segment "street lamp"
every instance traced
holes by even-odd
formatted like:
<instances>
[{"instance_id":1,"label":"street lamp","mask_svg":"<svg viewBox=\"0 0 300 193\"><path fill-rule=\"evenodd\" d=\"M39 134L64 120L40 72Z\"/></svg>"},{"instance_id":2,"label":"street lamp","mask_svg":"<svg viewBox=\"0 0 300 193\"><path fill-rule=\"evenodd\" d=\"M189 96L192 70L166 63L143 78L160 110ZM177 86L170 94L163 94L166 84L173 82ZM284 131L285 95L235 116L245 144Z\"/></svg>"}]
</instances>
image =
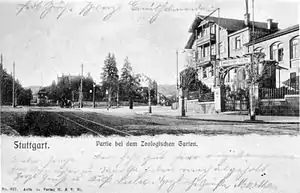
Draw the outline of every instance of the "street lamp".
<instances>
[{"instance_id":1,"label":"street lamp","mask_svg":"<svg viewBox=\"0 0 300 193\"><path fill-rule=\"evenodd\" d=\"M151 81L149 80L148 92L149 96L148 98L149 108L149 113L151 114L152 113L151 100Z\"/></svg>"},{"instance_id":2,"label":"street lamp","mask_svg":"<svg viewBox=\"0 0 300 193\"><path fill-rule=\"evenodd\" d=\"M182 52L180 53L184 53L188 50L184 49L178 49L176 51L176 92L177 90L176 95L177 95L176 98L176 109L179 108L180 99L178 98L180 98L179 89L180 86L179 81L179 70L178 57L179 59L178 54L179 50ZM182 113L183 111L185 112L185 108L184 105L181 105L181 109ZM186 102L184 100L184 96L182 100L182 103ZM185 113L183 113L182 114L183 117ZM183 92L182 93L183 95Z\"/></svg>"},{"instance_id":3,"label":"street lamp","mask_svg":"<svg viewBox=\"0 0 300 193\"><path fill-rule=\"evenodd\" d=\"M93 82L93 108L95 108L95 91L96 83Z\"/></svg>"},{"instance_id":4,"label":"street lamp","mask_svg":"<svg viewBox=\"0 0 300 193\"><path fill-rule=\"evenodd\" d=\"M109 103L108 94L108 90L107 88L105 93L107 98L107 109L109 109Z\"/></svg>"}]
</instances>

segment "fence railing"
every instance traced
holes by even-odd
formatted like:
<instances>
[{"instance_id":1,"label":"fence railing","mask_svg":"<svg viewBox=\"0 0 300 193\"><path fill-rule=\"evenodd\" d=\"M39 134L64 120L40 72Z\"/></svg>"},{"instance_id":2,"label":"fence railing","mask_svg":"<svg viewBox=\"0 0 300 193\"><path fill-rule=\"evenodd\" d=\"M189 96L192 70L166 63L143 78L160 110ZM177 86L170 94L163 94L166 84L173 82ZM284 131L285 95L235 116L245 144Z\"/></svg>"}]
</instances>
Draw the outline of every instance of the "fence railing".
<instances>
[{"instance_id":1,"label":"fence railing","mask_svg":"<svg viewBox=\"0 0 300 193\"><path fill-rule=\"evenodd\" d=\"M199 99L199 91L190 91L192 92L188 92L188 98L187 96L188 100L192 100Z\"/></svg>"},{"instance_id":2,"label":"fence railing","mask_svg":"<svg viewBox=\"0 0 300 193\"><path fill-rule=\"evenodd\" d=\"M211 93L201 93L199 96L199 102L210 102L214 101L214 92L209 92Z\"/></svg>"},{"instance_id":3,"label":"fence railing","mask_svg":"<svg viewBox=\"0 0 300 193\"><path fill-rule=\"evenodd\" d=\"M245 111L249 109L249 101L245 99L246 100L227 100L225 104L225 111Z\"/></svg>"},{"instance_id":4,"label":"fence railing","mask_svg":"<svg viewBox=\"0 0 300 193\"><path fill-rule=\"evenodd\" d=\"M283 87L279 88L260 88L259 94L260 99L284 99L285 95L299 95L299 88L297 89L289 87Z\"/></svg>"},{"instance_id":5,"label":"fence railing","mask_svg":"<svg viewBox=\"0 0 300 193\"><path fill-rule=\"evenodd\" d=\"M201 93L198 91L192 91L194 92L189 92L188 95L188 100L198 100L200 102L210 102L214 101L214 94L213 92L205 93Z\"/></svg>"}]
</instances>

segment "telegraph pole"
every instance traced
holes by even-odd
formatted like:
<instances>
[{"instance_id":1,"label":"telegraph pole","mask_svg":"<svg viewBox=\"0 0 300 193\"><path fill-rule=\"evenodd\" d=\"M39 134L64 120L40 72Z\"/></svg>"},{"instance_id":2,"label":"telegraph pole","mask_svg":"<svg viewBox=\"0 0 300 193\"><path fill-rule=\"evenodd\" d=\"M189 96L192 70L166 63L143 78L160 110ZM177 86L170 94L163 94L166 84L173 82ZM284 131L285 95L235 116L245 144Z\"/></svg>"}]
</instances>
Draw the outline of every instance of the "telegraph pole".
<instances>
[{"instance_id":1,"label":"telegraph pole","mask_svg":"<svg viewBox=\"0 0 300 193\"><path fill-rule=\"evenodd\" d=\"M83 91L82 93L83 89L83 64L81 64L81 77L80 88L79 99L79 103L81 109L83 106Z\"/></svg>"},{"instance_id":2,"label":"telegraph pole","mask_svg":"<svg viewBox=\"0 0 300 193\"><path fill-rule=\"evenodd\" d=\"M93 83L93 108L95 108L95 91L96 83Z\"/></svg>"},{"instance_id":3,"label":"telegraph pole","mask_svg":"<svg viewBox=\"0 0 300 193\"><path fill-rule=\"evenodd\" d=\"M0 78L2 81L3 71L3 56L1 53L0 60L0 66L1 64L0 69L1 71ZM1 93L0 96L0 107L2 104L2 95ZM2 93L2 88L0 85L0 92Z\"/></svg>"},{"instance_id":4,"label":"telegraph pole","mask_svg":"<svg viewBox=\"0 0 300 193\"><path fill-rule=\"evenodd\" d=\"M178 72L179 71L178 67L179 69L178 64L178 48L176 51L176 85L177 95L178 95L179 83Z\"/></svg>"},{"instance_id":5,"label":"telegraph pole","mask_svg":"<svg viewBox=\"0 0 300 193\"><path fill-rule=\"evenodd\" d=\"M254 45L253 43L252 50L252 59L250 67L251 78L250 87L250 116L250 120L254 121L255 119L255 111L254 90L254 81L255 75L253 66L254 64ZM254 41L255 35L255 31L254 26L255 28L254 21L254 0L252 0L252 41Z\"/></svg>"},{"instance_id":6,"label":"telegraph pole","mask_svg":"<svg viewBox=\"0 0 300 193\"><path fill-rule=\"evenodd\" d=\"M3 55L1 54L0 59L1 71L3 68Z\"/></svg>"},{"instance_id":7,"label":"telegraph pole","mask_svg":"<svg viewBox=\"0 0 300 193\"><path fill-rule=\"evenodd\" d=\"M149 108L149 113L152 113L151 100L151 82L149 78L148 94L149 94L148 102Z\"/></svg>"},{"instance_id":8,"label":"telegraph pole","mask_svg":"<svg viewBox=\"0 0 300 193\"><path fill-rule=\"evenodd\" d=\"M15 62L13 62L13 74L12 89L12 107L15 108Z\"/></svg>"}]
</instances>

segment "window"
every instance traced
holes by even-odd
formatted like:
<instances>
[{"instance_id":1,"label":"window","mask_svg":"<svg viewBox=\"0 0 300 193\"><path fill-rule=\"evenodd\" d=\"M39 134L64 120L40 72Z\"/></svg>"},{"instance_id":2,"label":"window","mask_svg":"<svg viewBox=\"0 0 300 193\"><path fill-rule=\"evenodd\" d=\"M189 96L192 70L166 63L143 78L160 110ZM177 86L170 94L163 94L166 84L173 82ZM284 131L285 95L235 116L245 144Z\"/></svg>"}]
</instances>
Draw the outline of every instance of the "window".
<instances>
[{"instance_id":1,"label":"window","mask_svg":"<svg viewBox=\"0 0 300 193\"><path fill-rule=\"evenodd\" d=\"M219 45L219 49L220 53L224 53L225 51L224 47L225 49L224 44L224 42L220 42Z\"/></svg>"},{"instance_id":2,"label":"window","mask_svg":"<svg viewBox=\"0 0 300 193\"><path fill-rule=\"evenodd\" d=\"M203 78L207 78L207 70L204 66L202 73L203 71Z\"/></svg>"},{"instance_id":3,"label":"window","mask_svg":"<svg viewBox=\"0 0 300 193\"><path fill-rule=\"evenodd\" d=\"M283 44L279 42L272 44L270 50L270 59L273 60L279 61L283 61L283 57L284 53Z\"/></svg>"},{"instance_id":4,"label":"window","mask_svg":"<svg viewBox=\"0 0 300 193\"><path fill-rule=\"evenodd\" d=\"M254 52L257 53L264 53L265 49L264 51L264 48L260 47L258 47L254 49Z\"/></svg>"},{"instance_id":5,"label":"window","mask_svg":"<svg viewBox=\"0 0 300 193\"><path fill-rule=\"evenodd\" d=\"M230 71L227 72L226 82L230 82Z\"/></svg>"},{"instance_id":6,"label":"window","mask_svg":"<svg viewBox=\"0 0 300 193\"><path fill-rule=\"evenodd\" d=\"M203 51L203 57L206 57L210 55L209 50L209 46L204 47L204 51L203 49L204 53Z\"/></svg>"},{"instance_id":7,"label":"window","mask_svg":"<svg viewBox=\"0 0 300 193\"><path fill-rule=\"evenodd\" d=\"M209 28L205 27L207 28L202 28L201 32L200 33L200 37L203 37L208 35L209 33Z\"/></svg>"},{"instance_id":8,"label":"window","mask_svg":"<svg viewBox=\"0 0 300 193\"><path fill-rule=\"evenodd\" d=\"M278 47L278 61L283 61L283 44L279 44Z\"/></svg>"},{"instance_id":9,"label":"window","mask_svg":"<svg viewBox=\"0 0 300 193\"><path fill-rule=\"evenodd\" d=\"M241 40L240 36L237 36L235 39L235 49L240 49L241 47Z\"/></svg>"},{"instance_id":10,"label":"window","mask_svg":"<svg viewBox=\"0 0 300 193\"><path fill-rule=\"evenodd\" d=\"M299 57L299 36L296 37L291 40L291 54L290 52L291 56L290 54L291 59L295 59Z\"/></svg>"},{"instance_id":11,"label":"window","mask_svg":"<svg viewBox=\"0 0 300 193\"><path fill-rule=\"evenodd\" d=\"M216 26L214 25L212 25L210 29L211 29L211 34L215 34L216 30Z\"/></svg>"},{"instance_id":12,"label":"window","mask_svg":"<svg viewBox=\"0 0 300 193\"><path fill-rule=\"evenodd\" d=\"M214 68L212 66L210 69L210 76L213 77L214 73Z\"/></svg>"},{"instance_id":13,"label":"window","mask_svg":"<svg viewBox=\"0 0 300 193\"><path fill-rule=\"evenodd\" d=\"M211 45L211 53L212 55L216 55L215 47L215 43L214 45Z\"/></svg>"}]
</instances>

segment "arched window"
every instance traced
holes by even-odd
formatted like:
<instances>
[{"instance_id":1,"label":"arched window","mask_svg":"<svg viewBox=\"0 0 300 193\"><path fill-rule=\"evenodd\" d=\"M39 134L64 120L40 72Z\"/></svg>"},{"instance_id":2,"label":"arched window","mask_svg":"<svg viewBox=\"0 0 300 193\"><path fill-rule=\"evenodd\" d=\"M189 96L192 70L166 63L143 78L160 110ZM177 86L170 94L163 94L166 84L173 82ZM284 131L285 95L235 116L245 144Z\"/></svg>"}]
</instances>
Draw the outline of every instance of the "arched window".
<instances>
[{"instance_id":1,"label":"arched window","mask_svg":"<svg viewBox=\"0 0 300 193\"><path fill-rule=\"evenodd\" d=\"M259 52L264 53L264 48L260 47L258 47L254 49L255 54L256 53L261 53Z\"/></svg>"},{"instance_id":2,"label":"arched window","mask_svg":"<svg viewBox=\"0 0 300 193\"><path fill-rule=\"evenodd\" d=\"M273 44L272 44L270 48L270 59L273 60L279 61L283 61L283 55L284 51L283 48L283 44L281 42L277 42Z\"/></svg>"},{"instance_id":3,"label":"arched window","mask_svg":"<svg viewBox=\"0 0 300 193\"><path fill-rule=\"evenodd\" d=\"M279 44L278 45L278 61L283 61L283 44L281 43Z\"/></svg>"},{"instance_id":4,"label":"arched window","mask_svg":"<svg viewBox=\"0 0 300 193\"><path fill-rule=\"evenodd\" d=\"M290 57L291 59L295 59L299 57L299 36L295 37L291 40L290 45L291 46L290 51L291 49Z\"/></svg>"}]
</instances>

